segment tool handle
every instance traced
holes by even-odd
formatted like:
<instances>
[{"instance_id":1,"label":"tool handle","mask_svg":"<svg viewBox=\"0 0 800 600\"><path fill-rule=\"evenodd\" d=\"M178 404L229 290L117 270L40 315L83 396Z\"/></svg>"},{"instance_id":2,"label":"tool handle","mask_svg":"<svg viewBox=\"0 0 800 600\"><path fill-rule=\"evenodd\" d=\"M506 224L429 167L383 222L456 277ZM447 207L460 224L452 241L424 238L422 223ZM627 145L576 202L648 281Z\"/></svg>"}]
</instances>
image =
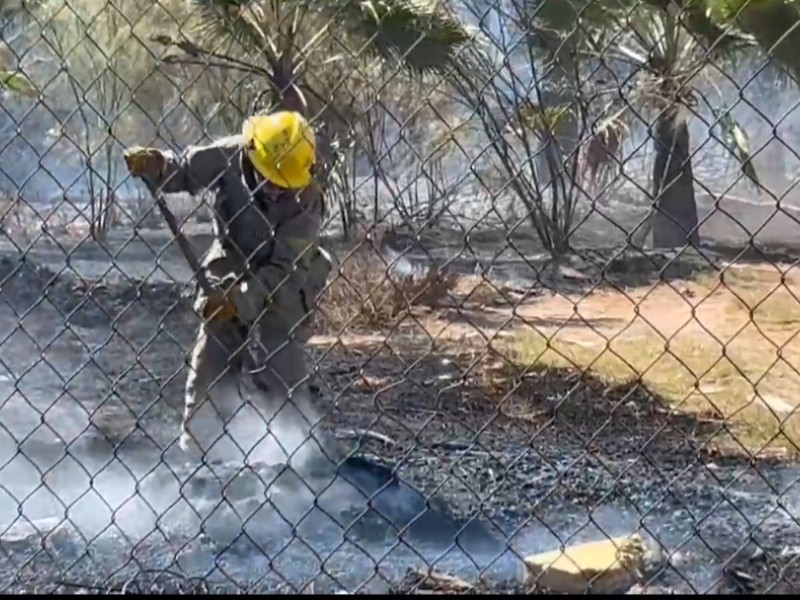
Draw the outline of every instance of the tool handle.
<instances>
[{"instance_id":1,"label":"tool handle","mask_svg":"<svg viewBox=\"0 0 800 600\"><path fill-rule=\"evenodd\" d=\"M208 295L213 294L213 289L197 257L191 244L182 231L174 215L170 210L167 204L164 196L160 189L149 182L145 181L149 191L155 200L160 211L169 228L174 236L177 243L187 262L192 270L197 281L202 290Z\"/></svg>"}]
</instances>

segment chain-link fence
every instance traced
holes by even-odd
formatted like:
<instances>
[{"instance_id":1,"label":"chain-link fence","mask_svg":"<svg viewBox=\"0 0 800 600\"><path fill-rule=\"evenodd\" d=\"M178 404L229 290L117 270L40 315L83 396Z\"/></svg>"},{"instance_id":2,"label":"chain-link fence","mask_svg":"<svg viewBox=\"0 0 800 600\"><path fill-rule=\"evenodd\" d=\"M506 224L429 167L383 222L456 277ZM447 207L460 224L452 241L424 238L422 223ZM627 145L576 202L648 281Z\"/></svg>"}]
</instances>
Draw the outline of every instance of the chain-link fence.
<instances>
[{"instance_id":1,"label":"chain-link fence","mask_svg":"<svg viewBox=\"0 0 800 600\"><path fill-rule=\"evenodd\" d=\"M794 0L384 0L13 0L0 2L0 223L0 367L0 591L13 592L497 593L542 591L792 593L798 570L798 393L800 389L800 276L793 269L800 227L794 182L800 159L795 125L800 7ZM315 130L313 181L298 167L289 191L273 175L294 161L261 152L242 124L254 114L300 112Z\"/></svg>"}]
</instances>

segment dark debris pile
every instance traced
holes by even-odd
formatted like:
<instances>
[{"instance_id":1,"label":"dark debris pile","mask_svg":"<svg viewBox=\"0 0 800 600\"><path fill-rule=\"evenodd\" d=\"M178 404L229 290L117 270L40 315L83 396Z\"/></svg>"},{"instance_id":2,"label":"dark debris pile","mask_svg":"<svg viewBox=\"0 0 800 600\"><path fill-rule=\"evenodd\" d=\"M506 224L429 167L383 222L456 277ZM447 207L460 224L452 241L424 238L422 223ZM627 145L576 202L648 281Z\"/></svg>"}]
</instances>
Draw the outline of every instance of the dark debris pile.
<instances>
[{"instance_id":1,"label":"dark debris pile","mask_svg":"<svg viewBox=\"0 0 800 600\"><path fill-rule=\"evenodd\" d=\"M182 313L188 305L192 287L175 283L128 280L118 280L106 282L85 281L67 270L58 273L29 259L23 255L0 256L0 288L2 299L21 315L43 303L55 308L63 315L66 321L81 326L90 327L99 323L107 323L140 315L142 308L154 314L166 315L178 308Z\"/></svg>"}]
</instances>

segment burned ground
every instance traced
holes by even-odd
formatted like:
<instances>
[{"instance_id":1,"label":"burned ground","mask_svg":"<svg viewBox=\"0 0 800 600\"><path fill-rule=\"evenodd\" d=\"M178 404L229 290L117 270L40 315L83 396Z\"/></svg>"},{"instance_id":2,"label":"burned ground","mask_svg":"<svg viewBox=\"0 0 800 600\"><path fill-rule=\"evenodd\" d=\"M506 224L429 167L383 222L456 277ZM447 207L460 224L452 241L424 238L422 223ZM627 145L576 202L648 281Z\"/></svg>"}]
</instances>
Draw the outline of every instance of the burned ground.
<instances>
[{"instance_id":1,"label":"burned ground","mask_svg":"<svg viewBox=\"0 0 800 600\"><path fill-rule=\"evenodd\" d=\"M791 515L796 499L791 427L781 425L777 439L762 409L749 413L759 418L738 422L697 402L683 405L661 377L625 377L621 370L586 358L587 350L603 353L591 336L620 339L619 330L632 331L627 306L644 306L661 293L663 304L647 309L681 326L684 318L672 295L695 298L717 276L700 273L700 277L674 279L654 292L640 280L614 283L587 294L587 282L567 277L567 291L538 288L520 300L485 302L494 295L463 282L443 307L414 309L380 330L322 328L309 344L325 431L338 440L341 450L386 466L459 519L480 518L522 554L557 547L554 536L592 537L591 526L611 535L643 526L674 555L669 585L686 589L678 571L698 587L710 586L727 558L747 539L776 555L797 542L798 528ZM4 510L15 513L17 504L35 497L33 490L8 492L20 455L71 454L110 457L126 452L166 452L174 441L179 422L186 353L197 326L184 283L86 282L9 255L2 260L3 386L8 393L0 411L6 434L14 428L14 443L4 440ZM149 541L136 545L137 567L128 564L121 576L100 568L92 585L111 586L99 576L130 583L125 591L137 590L151 570L168 580L170 549ZM289 589L298 584L261 573L263 589ZM547 348L523 336L533 331L550 336ZM59 460L53 458L47 476L57 475ZM721 314L719 304L706 314ZM794 327L790 314L783 327ZM714 330L707 317L699 321ZM558 361L546 353L556 349ZM785 380L776 378L778 392Z\"/></svg>"}]
</instances>

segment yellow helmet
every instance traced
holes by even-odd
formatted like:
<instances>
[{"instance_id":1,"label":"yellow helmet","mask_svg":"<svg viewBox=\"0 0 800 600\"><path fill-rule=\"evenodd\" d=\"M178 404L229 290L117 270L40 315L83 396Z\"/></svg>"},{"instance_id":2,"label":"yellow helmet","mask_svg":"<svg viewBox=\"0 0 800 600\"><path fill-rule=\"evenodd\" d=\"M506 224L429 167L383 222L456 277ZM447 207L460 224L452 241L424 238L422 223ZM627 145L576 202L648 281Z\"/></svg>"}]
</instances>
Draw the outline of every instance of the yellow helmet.
<instances>
[{"instance_id":1,"label":"yellow helmet","mask_svg":"<svg viewBox=\"0 0 800 600\"><path fill-rule=\"evenodd\" d=\"M315 160L316 144L314 132L307 120L297 112L281 111L266 115L254 116L246 120L243 126L243 135L246 152L256 170L270 182L280 187L293 189L306 187L312 179L311 168Z\"/></svg>"}]
</instances>

